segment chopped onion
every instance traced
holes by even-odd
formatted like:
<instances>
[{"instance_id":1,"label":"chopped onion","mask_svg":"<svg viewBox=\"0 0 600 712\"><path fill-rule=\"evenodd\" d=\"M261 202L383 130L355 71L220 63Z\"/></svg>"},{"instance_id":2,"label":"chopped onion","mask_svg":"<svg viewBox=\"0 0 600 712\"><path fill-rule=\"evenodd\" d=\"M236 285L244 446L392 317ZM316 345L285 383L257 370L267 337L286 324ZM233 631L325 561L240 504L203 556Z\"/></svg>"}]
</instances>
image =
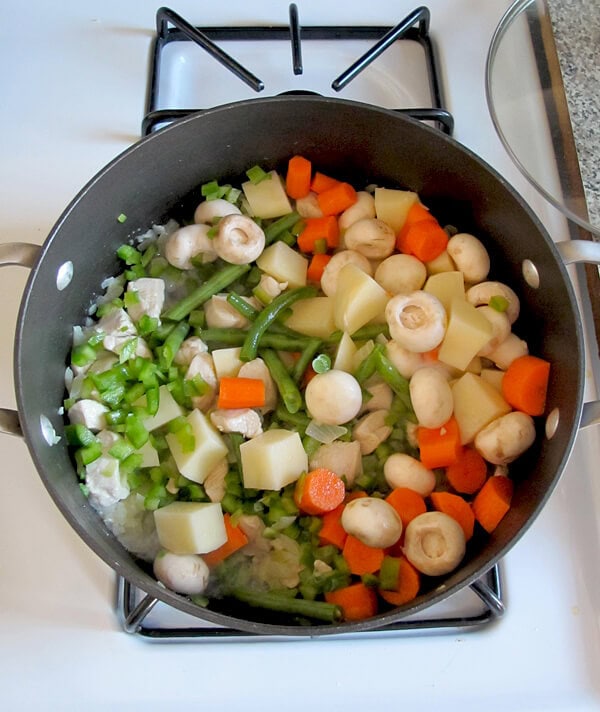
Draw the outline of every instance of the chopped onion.
<instances>
[{"instance_id":1,"label":"chopped onion","mask_svg":"<svg viewBox=\"0 0 600 712\"><path fill-rule=\"evenodd\" d=\"M347 433L347 428L340 425L332 425L320 423L314 420L311 420L306 429L306 434L318 441L325 444L329 444L337 439Z\"/></svg>"}]
</instances>

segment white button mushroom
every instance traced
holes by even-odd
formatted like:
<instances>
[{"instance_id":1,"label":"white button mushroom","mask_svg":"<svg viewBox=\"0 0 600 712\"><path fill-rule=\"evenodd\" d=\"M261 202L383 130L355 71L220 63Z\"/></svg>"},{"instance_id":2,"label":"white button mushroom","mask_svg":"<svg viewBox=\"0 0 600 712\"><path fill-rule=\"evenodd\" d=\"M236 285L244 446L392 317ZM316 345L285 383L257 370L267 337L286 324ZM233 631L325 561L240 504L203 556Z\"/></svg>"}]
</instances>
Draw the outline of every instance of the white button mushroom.
<instances>
[{"instance_id":1,"label":"white button mushroom","mask_svg":"<svg viewBox=\"0 0 600 712\"><path fill-rule=\"evenodd\" d=\"M354 250L343 250L333 255L327 264L323 272L321 279L321 288L326 296L332 297L336 294L339 273L343 267L349 264L353 264L370 276L372 275L372 268L370 262L365 256Z\"/></svg>"},{"instance_id":2,"label":"white button mushroom","mask_svg":"<svg viewBox=\"0 0 600 712\"><path fill-rule=\"evenodd\" d=\"M488 353L486 357L492 361L499 369L506 370L515 359L521 356L526 355L529 353L527 342L511 332L497 347Z\"/></svg>"},{"instance_id":3,"label":"white button mushroom","mask_svg":"<svg viewBox=\"0 0 600 712\"><path fill-rule=\"evenodd\" d=\"M452 414L454 405L452 392L445 373L435 367L423 367L415 372L409 383L409 390L414 412L420 425L427 428L438 428L448 421Z\"/></svg>"},{"instance_id":4,"label":"white button mushroom","mask_svg":"<svg viewBox=\"0 0 600 712\"><path fill-rule=\"evenodd\" d=\"M323 424L336 425L341 425L353 419L359 411L362 404L362 393L359 383L351 374L336 369L332 369L323 373L315 375L306 387L305 394L306 408L313 419Z\"/></svg>"},{"instance_id":5,"label":"white button mushroom","mask_svg":"<svg viewBox=\"0 0 600 712\"><path fill-rule=\"evenodd\" d=\"M240 208L225 199L203 200L197 207L194 214L194 222L198 224L202 223L212 225L215 219L221 218L233 214L241 214Z\"/></svg>"},{"instance_id":6,"label":"white button mushroom","mask_svg":"<svg viewBox=\"0 0 600 712\"><path fill-rule=\"evenodd\" d=\"M219 257L230 264L249 264L260 256L265 246L265 233L257 223L248 216L232 214L222 218L219 223L217 235L213 240L214 248Z\"/></svg>"},{"instance_id":7,"label":"white button mushroom","mask_svg":"<svg viewBox=\"0 0 600 712\"><path fill-rule=\"evenodd\" d=\"M390 340L386 346L386 354L390 360L404 378L410 379L415 372L426 364L425 358L422 353L418 353L409 350L394 340Z\"/></svg>"},{"instance_id":8,"label":"white button mushroom","mask_svg":"<svg viewBox=\"0 0 600 712\"><path fill-rule=\"evenodd\" d=\"M389 503L382 499L371 497L363 497L352 500L346 504L342 513L341 522L342 526L347 533L357 538L365 545L377 548L385 548L393 545L400 539L402 532L402 522L397 512Z\"/></svg>"},{"instance_id":9,"label":"white button mushroom","mask_svg":"<svg viewBox=\"0 0 600 712\"><path fill-rule=\"evenodd\" d=\"M511 324L515 322L518 317L520 310L520 303L517 295L511 288L501 282L493 281L487 281L476 284L468 289L466 293L467 301L474 306L489 305L490 301L493 297L503 297L507 302L507 307L505 312Z\"/></svg>"},{"instance_id":10,"label":"white button mushroom","mask_svg":"<svg viewBox=\"0 0 600 712\"><path fill-rule=\"evenodd\" d=\"M407 559L422 573L429 576L439 576L450 572L455 569L464 557L466 546L465 536L462 527L451 517L441 512L426 512L414 518L406 527L403 551Z\"/></svg>"},{"instance_id":11,"label":"white button mushroom","mask_svg":"<svg viewBox=\"0 0 600 712\"><path fill-rule=\"evenodd\" d=\"M427 277L427 270L423 262L411 255L405 254L393 254L382 261L378 266L374 275L375 280L388 292L393 295L400 294L407 294L421 289L424 284Z\"/></svg>"},{"instance_id":12,"label":"white button mushroom","mask_svg":"<svg viewBox=\"0 0 600 712\"><path fill-rule=\"evenodd\" d=\"M494 420L475 435L474 445L477 451L489 462L496 465L506 465L513 461L527 450L533 443L536 436L535 425L532 417L520 411L513 411Z\"/></svg>"},{"instance_id":13,"label":"white button mushroom","mask_svg":"<svg viewBox=\"0 0 600 712\"><path fill-rule=\"evenodd\" d=\"M351 206L341 213L338 219L339 229L343 232L348 229L351 225L359 220L366 218L375 218L376 216L374 196L370 193L365 191L358 191L356 195L356 202Z\"/></svg>"},{"instance_id":14,"label":"white button mushroom","mask_svg":"<svg viewBox=\"0 0 600 712\"><path fill-rule=\"evenodd\" d=\"M364 416L357 422L352 431L352 435L353 439L359 442L362 454L366 455L371 453L391 435L392 429L386 422L389 411L384 409L371 412Z\"/></svg>"},{"instance_id":15,"label":"white button mushroom","mask_svg":"<svg viewBox=\"0 0 600 712\"><path fill-rule=\"evenodd\" d=\"M440 301L434 296L426 292L420 290L407 295L396 295L389 300L385 310L385 314L392 339L411 351L421 353L431 350L439 345L444 338L447 322L446 312Z\"/></svg>"},{"instance_id":16,"label":"white button mushroom","mask_svg":"<svg viewBox=\"0 0 600 712\"><path fill-rule=\"evenodd\" d=\"M485 247L481 241L473 235L466 233L459 233L450 238L447 245L447 251L459 271L463 273L465 282L472 283L476 283L481 282L487 278L490 267L490 260L489 255Z\"/></svg>"},{"instance_id":17,"label":"white button mushroom","mask_svg":"<svg viewBox=\"0 0 600 712\"><path fill-rule=\"evenodd\" d=\"M376 218L364 218L353 223L348 228L344 234L344 243L346 248L354 250L371 260L383 259L390 256L394 250L395 246L395 234L392 228L386 223Z\"/></svg>"},{"instance_id":18,"label":"white button mushroom","mask_svg":"<svg viewBox=\"0 0 600 712\"><path fill-rule=\"evenodd\" d=\"M164 250L165 257L172 266L182 270L188 270L193 268L192 259L202 253L202 262L213 262L218 258L212 240L208 233L211 228L209 225L188 225L178 229L167 238Z\"/></svg>"},{"instance_id":19,"label":"white button mushroom","mask_svg":"<svg viewBox=\"0 0 600 712\"><path fill-rule=\"evenodd\" d=\"M186 555L176 554L163 550L158 553L153 566L155 577L172 591L186 595L198 595L204 592L208 583L210 572L208 566L200 556L192 554Z\"/></svg>"},{"instance_id":20,"label":"white button mushroom","mask_svg":"<svg viewBox=\"0 0 600 712\"><path fill-rule=\"evenodd\" d=\"M384 476L388 485L392 488L406 487L415 491L425 497L429 496L435 487L436 483L436 478L434 473L423 465L419 460L405 453L398 452L391 455L387 458L384 464Z\"/></svg>"}]
</instances>

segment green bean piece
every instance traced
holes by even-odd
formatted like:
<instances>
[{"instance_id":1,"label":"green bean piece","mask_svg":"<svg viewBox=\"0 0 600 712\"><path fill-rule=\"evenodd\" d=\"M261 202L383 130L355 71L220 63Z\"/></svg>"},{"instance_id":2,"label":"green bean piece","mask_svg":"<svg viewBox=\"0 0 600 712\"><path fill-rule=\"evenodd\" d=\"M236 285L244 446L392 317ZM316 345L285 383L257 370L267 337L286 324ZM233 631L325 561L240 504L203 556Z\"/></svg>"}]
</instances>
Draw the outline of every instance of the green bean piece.
<instances>
[{"instance_id":1,"label":"green bean piece","mask_svg":"<svg viewBox=\"0 0 600 712\"><path fill-rule=\"evenodd\" d=\"M317 293L314 287L307 286L295 288L281 294L277 297L264 309L260 312L247 333L244 343L241 348L240 357L241 361L249 361L255 358L261 338L270 325L276 320L280 313L286 309L296 301L314 296Z\"/></svg>"},{"instance_id":2,"label":"green bean piece","mask_svg":"<svg viewBox=\"0 0 600 712\"><path fill-rule=\"evenodd\" d=\"M361 362L355 372L354 375L358 383L362 385L376 372L379 354L383 349L382 345L377 344L365 358Z\"/></svg>"},{"instance_id":3,"label":"green bean piece","mask_svg":"<svg viewBox=\"0 0 600 712\"><path fill-rule=\"evenodd\" d=\"M294 381L288 372L284 364L274 350L268 349L260 350L260 355L266 364L273 379L276 385L282 400L287 410L292 414L296 413L302 408L303 402L302 396Z\"/></svg>"},{"instance_id":4,"label":"green bean piece","mask_svg":"<svg viewBox=\"0 0 600 712\"><path fill-rule=\"evenodd\" d=\"M227 264L218 271L211 277L163 314L163 318L175 321L180 321L192 311L203 304L214 295L222 290L250 270L250 265L246 264L241 265Z\"/></svg>"},{"instance_id":5,"label":"green bean piece","mask_svg":"<svg viewBox=\"0 0 600 712\"><path fill-rule=\"evenodd\" d=\"M321 340L313 337L302 350L298 359L293 366L292 377L298 384L302 378L309 364L321 346Z\"/></svg>"},{"instance_id":6,"label":"green bean piece","mask_svg":"<svg viewBox=\"0 0 600 712\"><path fill-rule=\"evenodd\" d=\"M267 246L279 238L279 236L292 229L295 224L299 220L300 216L297 212L292 212L280 218L265 228L265 241Z\"/></svg>"},{"instance_id":7,"label":"green bean piece","mask_svg":"<svg viewBox=\"0 0 600 712\"><path fill-rule=\"evenodd\" d=\"M241 296L235 293L230 293L227 297L228 303L236 309L240 315L251 321L255 320L259 313L257 309L250 304Z\"/></svg>"},{"instance_id":8,"label":"green bean piece","mask_svg":"<svg viewBox=\"0 0 600 712\"><path fill-rule=\"evenodd\" d=\"M159 350L159 360L161 368L165 370L170 367L178 350L188 333L190 328L187 322L182 321L176 324L165 340L163 345Z\"/></svg>"},{"instance_id":9,"label":"green bean piece","mask_svg":"<svg viewBox=\"0 0 600 712\"><path fill-rule=\"evenodd\" d=\"M231 593L237 599L251 606L310 618L332 623L341 621L344 616L339 606L320 601L315 601L293 598L288 595L275 592L256 592L238 589L233 589Z\"/></svg>"},{"instance_id":10,"label":"green bean piece","mask_svg":"<svg viewBox=\"0 0 600 712\"><path fill-rule=\"evenodd\" d=\"M351 335L353 341L358 342L367 341L383 334L384 336L389 337L389 328L387 324L383 323L376 323L374 324L369 324L359 329ZM324 342L330 345L337 344L342 339L343 332L338 330L332 333Z\"/></svg>"},{"instance_id":11,"label":"green bean piece","mask_svg":"<svg viewBox=\"0 0 600 712\"><path fill-rule=\"evenodd\" d=\"M412 407L409 390L409 383L407 379L403 377L387 356L382 351L378 351L377 356L377 362L376 369L381 377L391 388L408 410L412 412Z\"/></svg>"}]
</instances>

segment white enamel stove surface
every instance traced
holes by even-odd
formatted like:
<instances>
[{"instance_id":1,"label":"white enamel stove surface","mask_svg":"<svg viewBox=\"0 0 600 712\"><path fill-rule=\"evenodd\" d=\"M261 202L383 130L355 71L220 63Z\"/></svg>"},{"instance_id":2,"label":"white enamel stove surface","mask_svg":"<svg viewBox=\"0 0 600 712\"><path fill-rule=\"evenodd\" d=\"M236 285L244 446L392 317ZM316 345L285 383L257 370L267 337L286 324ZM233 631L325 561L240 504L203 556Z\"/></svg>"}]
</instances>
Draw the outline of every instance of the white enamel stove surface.
<instances>
[{"instance_id":1,"label":"white enamel stove surface","mask_svg":"<svg viewBox=\"0 0 600 712\"><path fill-rule=\"evenodd\" d=\"M257 710L276 704L289 709L368 710L380 705L426 711L441 703L449 710L591 710L600 708L600 646L599 485L595 475L600 457L598 431L581 431L570 464L544 512L503 562L507 614L493 627L474 633L358 640L150 645L121 631L113 610L114 574L79 540L50 501L36 473L24 444L15 438L2 437L3 495L0 499L0 700L3 709L145 709L170 710L195 703L211 708ZM138 137L144 106L147 64L157 5L141 0L51 4L32 0L5 8L0 29L0 84L3 100L0 116L1 240L42 242L65 205L95 172ZM484 99L484 62L492 32L508 4L507 0L431 0L432 34L438 43L449 108L456 120L455 137L491 163L519 189L558 240L568 236L563 220L523 180L495 137ZM346 2L340 19L338 2L297 2L303 24L394 24L416 6L408 1ZM287 23L287 3L271 1L252 4L238 0L210 4L181 0L172 8L195 24ZM3 270L0 355L0 406L14 406L12 375L12 341L17 308L27 274L16 268ZM589 398L594 392L590 369Z\"/></svg>"}]
</instances>

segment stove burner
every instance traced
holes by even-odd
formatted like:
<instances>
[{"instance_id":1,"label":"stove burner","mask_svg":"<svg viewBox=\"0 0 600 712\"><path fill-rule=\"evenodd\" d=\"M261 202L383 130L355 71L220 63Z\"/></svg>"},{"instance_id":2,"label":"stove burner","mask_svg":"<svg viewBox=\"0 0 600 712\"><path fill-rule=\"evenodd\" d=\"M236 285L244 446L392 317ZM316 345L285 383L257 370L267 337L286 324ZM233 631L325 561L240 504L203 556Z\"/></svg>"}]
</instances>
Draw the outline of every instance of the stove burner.
<instances>
[{"instance_id":1,"label":"stove burner","mask_svg":"<svg viewBox=\"0 0 600 712\"><path fill-rule=\"evenodd\" d=\"M154 46L146 113L142 123L142 134L147 135L164 124L202 110L200 107L187 109L178 108L158 109L158 91L162 54L165 47L172 42L192 40L254 91L258 93L265 89L265 83L258 77L219 47L217 41L245 40L252 41L289 40L291 45L293 75L300 75L304 72L301 40L374 40L375 44L331 82L331 88L338 93L343 89L383 53L397 41L408 40L418 41L424 52L433 107L418 109L394 109L418 119L433 122L448 135L452 133L454 122L452 115L445 109L435 49L429 33L430 13L427 7L418 7L394 27L356 26L300 26L297 7L292 3L289 7L290 27L265 26L257 27L195 27L171 9L164 7L159 9L156 16L157 36ZM299 92L291 89L290 94Z\"/></svg>"}]
</instances>

